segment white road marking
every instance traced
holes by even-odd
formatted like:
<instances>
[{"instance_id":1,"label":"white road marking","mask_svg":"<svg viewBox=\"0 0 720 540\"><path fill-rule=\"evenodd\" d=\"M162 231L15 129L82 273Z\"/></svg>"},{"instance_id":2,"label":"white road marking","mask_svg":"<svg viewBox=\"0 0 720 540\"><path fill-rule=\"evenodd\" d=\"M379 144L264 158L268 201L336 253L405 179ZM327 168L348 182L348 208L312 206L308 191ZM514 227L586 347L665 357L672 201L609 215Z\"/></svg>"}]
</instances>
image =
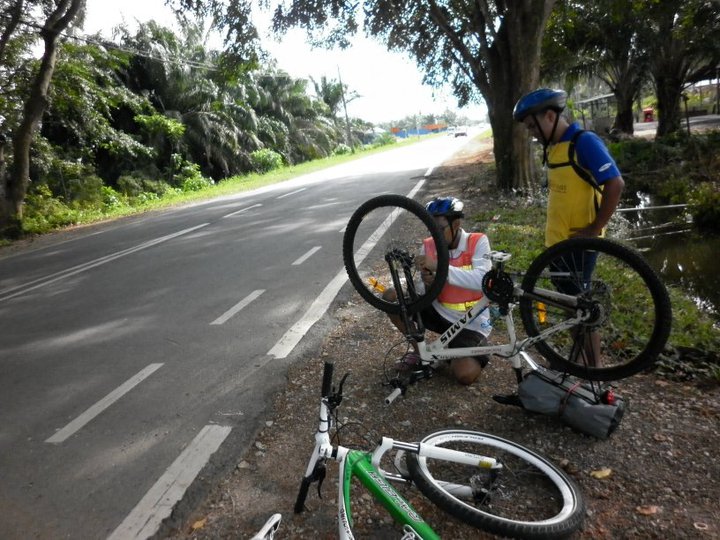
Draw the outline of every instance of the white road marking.
<instances>
[{"instance_id":1,"label":"white road marking","mask_svg":"<svg viewBox=\"0 0 720 540\"><path fill-rule=\"evenodd\" d=\"M315 253L321 249L321 246L316 246L311 249L305 254L292 263L292 265L299 265L303 263L304 262Z\"/></svg>"},{"instance_id":2,"label":"white road marking","mask_svg":"<svg viewBox=\"0 0 720 540\"><path fill-rule=\"evenodd\" d=\"M212 325L222 325L228 320L253 301L266 291L264 290L255 290L246 297L215 320L209 324Z\"/></svg>"},{"instance_id":3,"label":"white road marking","mask_svg":"<svg viewBox=\"0 0 720 540\"><path fill-rule=\"evenodd\" d=\"M343 268L327 285L300 320L291 327L270 350L267 354L279 359L287 357L312 326L320 319L347 279L347 273ZM357 265L363 260L403 210L396 208L381 224L361 247L355 255ZM407 197L413 197L426 180L421 180L414 187Z\"/></svg>"},{"instance_id":4,"label":"white road marking","mask_svg":"<svg viewBox=\"0 0 720 540\"><path fill-rule=\"evenodd\" d=\"M205 223L197 226L186 229L161 237L151 240L130 248L111 254L102 257L38 279L7 289L0 291L0 301L7 300L45 286L105 264L127 255L149 248L194 231L209 225L209 223Z\"/></svg>"},{"instance_id":5,"label":"white road marking","mask_svg":"<svg viewBox=\"0 0 720 540\"><path fill-rule=\"evenodd\" d=\"M277 197L276 199L280 199L299 193L307 189L308 188L301 188L297 190Z\"/></svg>"},{"instance_id":6,"label":"white road marking","mask_svg":"<svg viewBox=\"0 0 720 540\"><path fill-rule=\"evenodd\" d=\"M253 205L236 211L223 216L223 219L226 218L232 217L238 215L247 211L258 207L262 207L262 203L258 203L258 204Z\"/></svg>"},{"instance_id":7,"label":"white road marking","mask_svg":"<svg viewBox=\"0 0 720 540\"><path fill-rule=\"evenodd\" d=\"M107 539L112 540L146 539L155 535L164 519L170 515L175 504L182 499L185 492L209 460L211 455L217 450L232 430L230 426L205 425L190 444L170 466L123 521Z\"/></svg>"},{"instance_id":8,"label":"white road marking","mask_svg":"<svg viewBox=\"0 0 720 540\"><path fill-rule=\"evenodd\" d=\"M163 363L155 363L149 365L88 409L45 441L47 443L62 443L96 417L149 376L163 366Z\"/></svg>"}]
</instances>

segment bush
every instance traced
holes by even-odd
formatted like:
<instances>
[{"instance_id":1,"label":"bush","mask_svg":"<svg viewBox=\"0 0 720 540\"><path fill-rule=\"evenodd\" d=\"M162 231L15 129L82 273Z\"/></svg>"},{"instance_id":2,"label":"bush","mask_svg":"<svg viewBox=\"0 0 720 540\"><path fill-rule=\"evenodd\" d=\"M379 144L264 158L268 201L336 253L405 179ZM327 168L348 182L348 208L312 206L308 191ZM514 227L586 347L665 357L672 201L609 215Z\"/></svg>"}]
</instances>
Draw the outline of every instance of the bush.
<instances>
[{"instance_id":1,"label":"bush","mask_svg":"<svg viewBox=\"0 0 720 540\"><path fill-rule=\"evenodd\" d=\"M254 170L259 173L265 173L282 167L283 163L283 159L280 154L268 148L254 151L250 154L250 160Z\"/></svg>"},{"instance_id":2,"label":"bush","mask_svg":"<svg viewBox=\"0 0 720 540\"><path fill-rule=\"evenodd\" d=\"M32 234L39 234L47 232L53 229L67 225L76 223L78 218L77 211L72 209L59 200L53 197L50 188L44 184L34 188L26 197L23 209L23 214L22 225L25 232Z\"/></svg>"},{"instance_id":3,"label":"bush","mask_svg":"<svg viewBox=\"0 0 720 540\"><path fill-rule=\"evenodd\" d=\"M397 143L396 142L396 137L390 133L385 132L375 139L373 143L373 147L379 147Z\"/></svg>"},{"instance_id":4,"label":"bush","mask_svg":"<svg viewBox=\"0 0 720 540\"><path fill-rule=\"evenodd\" d=\"M215 183L213 181L202 176L198 174L197 176L193 176L185 179L182 184L181 188L183 192L196 191L200 191L207 188L211 187Z\"/></svg>"},{"instance_id":5,"label":"bush","mask_svg":"<svg viewBox=\"0 0 720 540\"><path fill-rule=\"evenodd\" d=\"M720 231L720 184L708 182L704 182L698 186L698 188L692 192L689 203L694 222L699 228L716 230Z\"/></svg>"},{"instance_id":6,"label":"bush","mask_svg":"<svg viewBox=\"0 0 720 540\"><path fill-rule=\"evenodd\" d=\"M345 144L342 143L337 145L333 152L333 155L345 155L351 153L352 151L351 147Z\"/></svg>"},{"instance_id":7,"label":"bush","mask_svg":"<svg viewBox=\"0 0 720 540\"><path fill-rule=\"evenodd\" d=\"M67 182L68 197L74 203L82 207L91 207L89 206L99 207L104 204L104 194L103 190L104 186L103 180L99 177L95 175L88 175L72 179Z\"/></svg>"},{"instance_id":8,"label":"bush","mask_svg":"<svg viewBox=\"0 0 720 540\"><path fill-rule=\"evenodd\" d=\"M153 193L161 197L173 189L170 185L164 182L155 180L151 180L141 177L136 174L122 176L117 180L117 185L120 192L129 197L136 197L143 193Z\"/></svg>"},{"instance_id":9,"label":"bush","mask_svg":"<svg viewBox=\"0 0 720 540\"><path fill-rule=\"evenodd\" d=\"M121 207L125 205L124 197L119 193L111 187L107 186L103 186L102 189L103 204L109 209L117 208Z\"/></svg>"}]
</instances>

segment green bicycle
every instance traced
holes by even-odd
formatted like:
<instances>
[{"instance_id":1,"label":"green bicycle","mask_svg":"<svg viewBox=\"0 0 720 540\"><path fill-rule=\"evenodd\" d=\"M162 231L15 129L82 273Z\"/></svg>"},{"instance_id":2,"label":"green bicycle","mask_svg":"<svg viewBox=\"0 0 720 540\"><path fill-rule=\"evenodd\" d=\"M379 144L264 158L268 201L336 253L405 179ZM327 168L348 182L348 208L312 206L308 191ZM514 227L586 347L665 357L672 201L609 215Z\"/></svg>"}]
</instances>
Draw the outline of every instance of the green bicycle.
<instances>
[{"instance_id":1,"label":"green bicycle","mask_svg":"<svg viewBox=\"0 0 720 540\"><path fill-rule=\"evenodd\" d=\"M336 389L333 385L333 363L324 364L318 429L315 434L315 445L299 490L294 509L296 513L303 512L310 485L319 481L318 492L326 473L327 461L338 462L340 480L337 498L339 539L353 539L352 499L352 479L357 478L402 527L402 539L438 539L438 535L392 484L413 484L436 505L467 524L501 536L530 539L553 539L567 536L580 529L584 515L584 504L576 484L547 459L516 443L493 435L461 429L448 429L435 432L425 437L419 442L404 442L383 437L375 449L369 452L333 444L330 433L337 424L337 411L343 398L343 388L347 374L342 379ZM394 471L383 470L380 463L385 455L393 458Z\"/></svg>"}]
</instances>

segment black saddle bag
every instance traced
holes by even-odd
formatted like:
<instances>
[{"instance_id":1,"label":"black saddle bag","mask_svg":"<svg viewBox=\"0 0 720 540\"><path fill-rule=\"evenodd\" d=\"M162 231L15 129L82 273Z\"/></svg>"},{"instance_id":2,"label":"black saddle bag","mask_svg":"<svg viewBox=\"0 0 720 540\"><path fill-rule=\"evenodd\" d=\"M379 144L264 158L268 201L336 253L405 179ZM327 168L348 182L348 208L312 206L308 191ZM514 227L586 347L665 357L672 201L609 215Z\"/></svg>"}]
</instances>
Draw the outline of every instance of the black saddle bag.
<instances>
[{"instance_id":1,"label":"black saddle bag","mask_svg":"<svg viewBox=\"0 0 720 540\"><path fill-rule=\"evenodd\" d=\"M596 383L594 391L590 383L565 374L541 367L526 374L518 389L518 394L523 407L527 410L547 415L559 417L562 422L580 432L602 439L607 438L619 425L626 407L625 399L614 394L612 387L598 387Z\"/></svg>"}]
</instances>

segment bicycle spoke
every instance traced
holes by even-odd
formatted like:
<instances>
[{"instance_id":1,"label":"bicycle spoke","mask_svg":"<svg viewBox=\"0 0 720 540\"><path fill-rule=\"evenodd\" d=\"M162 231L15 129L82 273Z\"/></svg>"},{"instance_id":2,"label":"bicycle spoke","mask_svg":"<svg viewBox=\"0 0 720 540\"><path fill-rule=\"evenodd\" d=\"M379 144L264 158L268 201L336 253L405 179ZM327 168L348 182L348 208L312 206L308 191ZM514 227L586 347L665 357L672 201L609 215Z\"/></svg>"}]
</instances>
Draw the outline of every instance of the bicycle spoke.
<instances>
[{"instance_id":1,"label":"bicycle spoke","mask_svg":"<svg viewBox=\"0 0 720 540\"><path fill-rule=\"evenodd\" d=\"M424 494L447 512L468 523L502 536L529 538L546 538L566 535L580 528L584 511L582 501L576 485L546 459L515 443L490 434L460 430L446 430L426 436L421 443L436 448L424 456L408 454L407 461L412 478ZM477 463L485 462L480 456L492 457L501 466L492 468L478 467ZM452 461L455 457L441 452L441 448L463 452L463 463ZM468 463L467 455L478 456L474 463Z\"/></svg>"},{"instance_id":2,"label":"bicycle spoke","mask_svg":"<svg viewBox=\"0 0 720 540\"><path fill-rule=\"evenodd\" d=\"M415 312L431 302L438 293L447 273L447 268L438 272L438 285L425 290L414 264L414 258L421 253L424 240L430 237L439 239L440 244L444 242L435 222L418 202L396 195L386 195L372 199L360 207L350 219L343 242L343 256L350 281L361 296L373 306L389 313L400 313L400 302L395 298L384 294L387 289L401 290L409 312ZM421 289L415 293L416 284ZM440 252L439 259L443 256Z\"/></svg>"},{"instance_id":3,"label":"bicycle spoke","mask_svg":"<svg viewBox=\"0 0 720 540\"><path fill-rule=\"evenodd\" d=\"M535 335L579 315L584 321L579 325L550 335L536 346L553 368L566 368L573 374L590 379L613 380L631 375L655 361L667 338L671 318L669 303L664 287L655 274L637 254L618 244L599 239L584 239L549 250L534 262L523 281L523 290L534 290L541 297L544 291L557 292L576 298L577 306L553 302L550 295L547 301L523 299L520 306L524 326L530 335Z\"/></svg>"}]
</instances>

